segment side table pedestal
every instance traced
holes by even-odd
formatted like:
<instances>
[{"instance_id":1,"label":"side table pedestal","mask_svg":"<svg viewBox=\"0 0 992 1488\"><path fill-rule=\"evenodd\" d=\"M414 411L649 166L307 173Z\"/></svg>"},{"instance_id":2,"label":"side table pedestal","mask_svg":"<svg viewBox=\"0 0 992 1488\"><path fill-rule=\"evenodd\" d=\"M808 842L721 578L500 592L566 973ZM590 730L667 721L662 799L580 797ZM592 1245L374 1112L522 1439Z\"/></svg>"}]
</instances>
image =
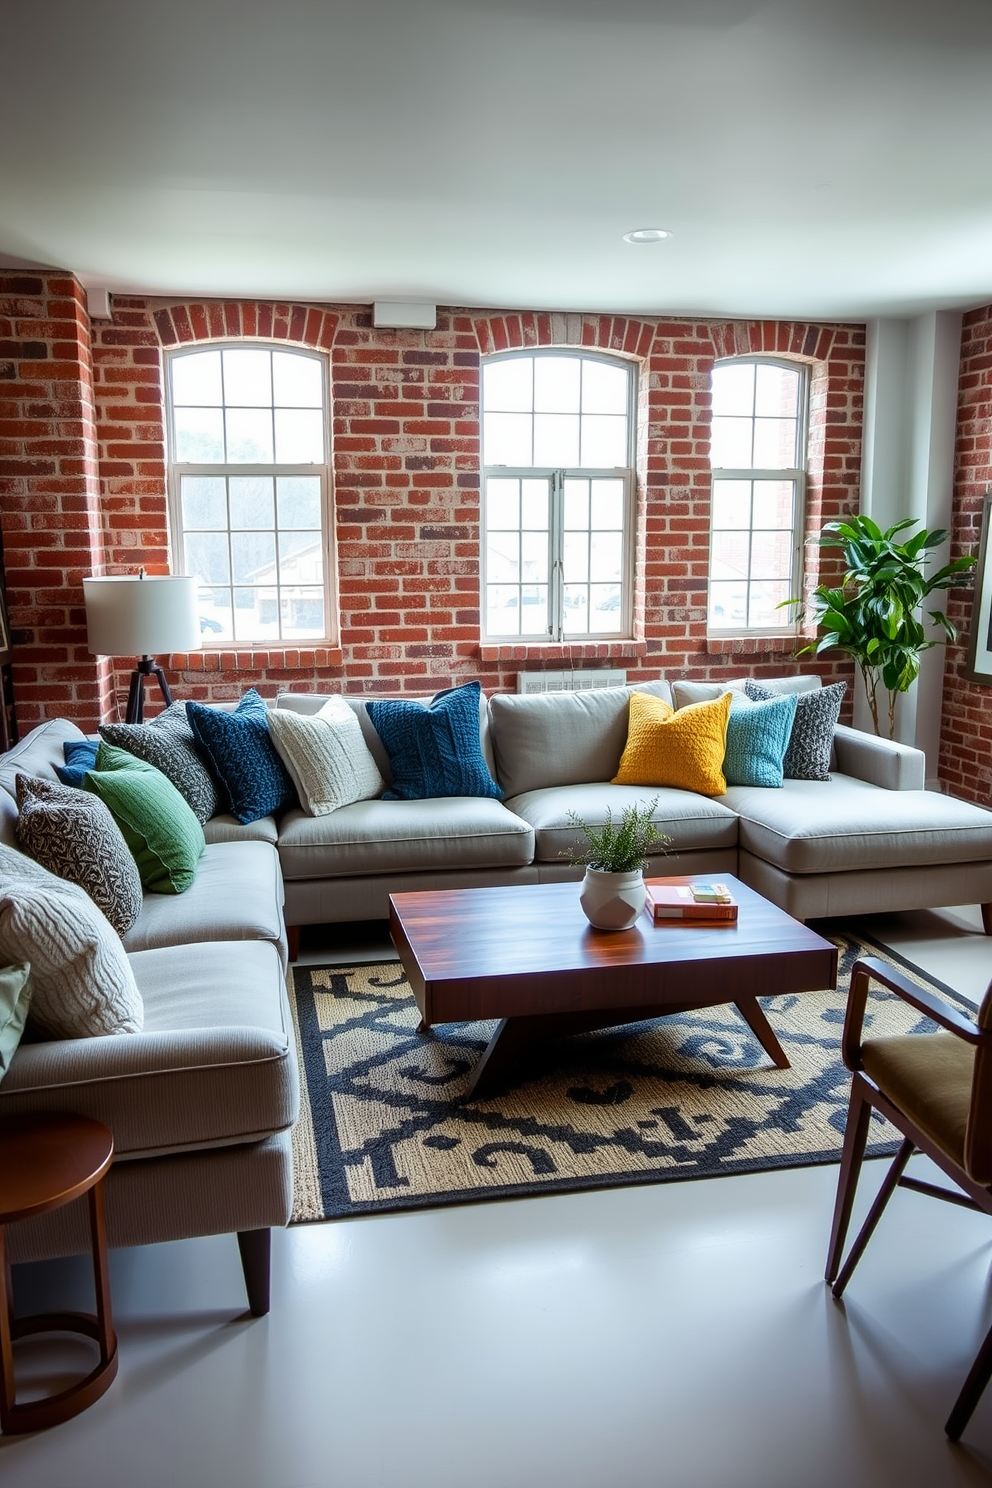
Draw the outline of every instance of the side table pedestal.
<instances>
[{"instance_id":1,"label":"side table pedestal","mask_svg":"<svg viewBox=\"0 0 992 1488\"><path fill-rule=\"evenodd\" d=\"M0 1301L0 1428L6 1435L43 1429L70 1419L98 1399L114 1380L118 1367L117 1341L112 1322L108 1272L103 1181L114 1155L111 1131L91 1119L68 1114L15 1117L0 1122L0 1272L4 1291ZM54 1312L17 1319L13 1316L12 1281L6 1230L8 1225L59 1207L85 1194L87 1200L96 1302L96 1313ZM99 1363L82 1379L54 1395L17 1404L12 1341L28 1336L65 1331L93 1339L99 1347Z\"/></svg>"}]
</instances>

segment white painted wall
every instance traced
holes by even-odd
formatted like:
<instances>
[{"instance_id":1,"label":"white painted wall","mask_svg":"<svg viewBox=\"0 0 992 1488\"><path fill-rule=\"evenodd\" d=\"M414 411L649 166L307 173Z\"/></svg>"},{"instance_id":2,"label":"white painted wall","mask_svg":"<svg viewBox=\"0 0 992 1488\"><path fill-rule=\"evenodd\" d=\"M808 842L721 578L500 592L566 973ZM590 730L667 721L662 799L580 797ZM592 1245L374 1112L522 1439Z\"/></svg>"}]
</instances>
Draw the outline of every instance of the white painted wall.
<instances>
[{"instance_id":1,"label":"white painted wall","mask_svg":"<svg viewBox=\"0 0 992 1488\"><path fill-rule=\"evenodd\" d=\"M912 515L929 528L950 528L961 325L961 312L937 311L912 319L882 319L869 322L867 341L865 427L860 508L884 528ZM898 699L896 737L925 751L928 783L936 787L945 650L938 646L923 656L920 679L910 693ZM855 724L871 730L870 716L859 682L855 702ZM947 544L932 555L929 566L936 569L948 560ZM945 608L944 595L935 596L935 608Z\"/></svg>"}]
</instances>

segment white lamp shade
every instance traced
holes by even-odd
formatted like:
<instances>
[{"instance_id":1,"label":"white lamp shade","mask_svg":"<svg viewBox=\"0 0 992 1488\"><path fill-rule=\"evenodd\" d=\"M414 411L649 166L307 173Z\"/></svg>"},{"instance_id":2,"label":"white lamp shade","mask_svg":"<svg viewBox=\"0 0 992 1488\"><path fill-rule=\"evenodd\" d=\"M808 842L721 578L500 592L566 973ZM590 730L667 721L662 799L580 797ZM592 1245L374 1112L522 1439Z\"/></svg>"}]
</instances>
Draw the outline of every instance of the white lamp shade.
<instances>
[{"instance_id":1,"label":"white lamp shade","mask_svg":"<svg viewBox=\"0 0 992 1488\"><path fill-rule=\"evenodd\" d=\"M200 648L201 636L198 613L198 579L186 576L126 576L84 578L83 583L86 609L89 650L96 655L115 656L152 655L174 652L186 652Z\"/></svg>"}]
</instances>

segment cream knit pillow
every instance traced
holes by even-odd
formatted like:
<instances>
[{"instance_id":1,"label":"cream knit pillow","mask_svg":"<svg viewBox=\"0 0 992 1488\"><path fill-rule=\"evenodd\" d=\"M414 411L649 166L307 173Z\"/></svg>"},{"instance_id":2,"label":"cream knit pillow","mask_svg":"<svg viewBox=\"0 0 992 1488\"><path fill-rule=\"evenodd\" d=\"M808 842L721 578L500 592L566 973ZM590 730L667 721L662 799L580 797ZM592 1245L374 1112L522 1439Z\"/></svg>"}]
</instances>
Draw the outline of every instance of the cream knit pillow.
<instances>
[{"instance_id":1,"label":"cream knit pillow","mask_svg":"<svg viewBox=\"0 0 992 1488\"><path fill-rule=\"evenodd\" d=\"M314 715L302 715L279 708L269 709L268 720L272 740L295 785L304 811L313 816L325 815L353 802L378 796L386 787L364 739L357 716L343 698L333 696Z\"/></svg>"},{"instance_id":2,"label":"cream knit pillow","mask_svg":"<svg viewBox=\"0 0 992 1488\"><path fill-rule=\"evenodd\" d=\"M0 844L0 963L30 962L32 987L31 1018L52 1037L73 1038L141 1031L143 1020L142 1001L120 937L83 889L60 879L13 848Z\"/></svg>"}]
</instances>

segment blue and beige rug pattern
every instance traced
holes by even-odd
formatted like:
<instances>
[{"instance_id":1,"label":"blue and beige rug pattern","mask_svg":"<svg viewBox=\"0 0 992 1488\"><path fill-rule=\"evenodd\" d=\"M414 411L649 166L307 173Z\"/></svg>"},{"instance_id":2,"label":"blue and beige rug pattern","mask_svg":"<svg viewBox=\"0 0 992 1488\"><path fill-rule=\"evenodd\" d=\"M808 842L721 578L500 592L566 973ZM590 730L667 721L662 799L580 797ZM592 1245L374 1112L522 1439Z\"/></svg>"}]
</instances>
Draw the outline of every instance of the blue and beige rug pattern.
<instances>
[{"instance_id":1,"label":"blue and beige rug pattern","mask_svg":"<svg viewBox=\"0 0 992 1488\"><path fill-rule=\"evenodd\" d=\"M838 989L761 1000L792 1067L776 1070L732 1006L687 1013L566 1039L547 1046L498 1096L469 1103L460 1098L494 1023L454 1023L417 1034L419 1015L400 963L293 968L290 979L303 1086L301 1119L294 1135L296 1181L293 1222L608 1186L650 1183L832 1162L839 1158L849 1087L839 1050L851 964L860 955L879 955L964 1009L971 1005L879 945L853 933L838 934L819 926L841 948ZM871 994L867 1025L876 1033L932 1032L933 1024L878 987ZM877 1118L869 1150L879 1155L895 1149L892 1131Z\"/></svg>"}]
</instances>

